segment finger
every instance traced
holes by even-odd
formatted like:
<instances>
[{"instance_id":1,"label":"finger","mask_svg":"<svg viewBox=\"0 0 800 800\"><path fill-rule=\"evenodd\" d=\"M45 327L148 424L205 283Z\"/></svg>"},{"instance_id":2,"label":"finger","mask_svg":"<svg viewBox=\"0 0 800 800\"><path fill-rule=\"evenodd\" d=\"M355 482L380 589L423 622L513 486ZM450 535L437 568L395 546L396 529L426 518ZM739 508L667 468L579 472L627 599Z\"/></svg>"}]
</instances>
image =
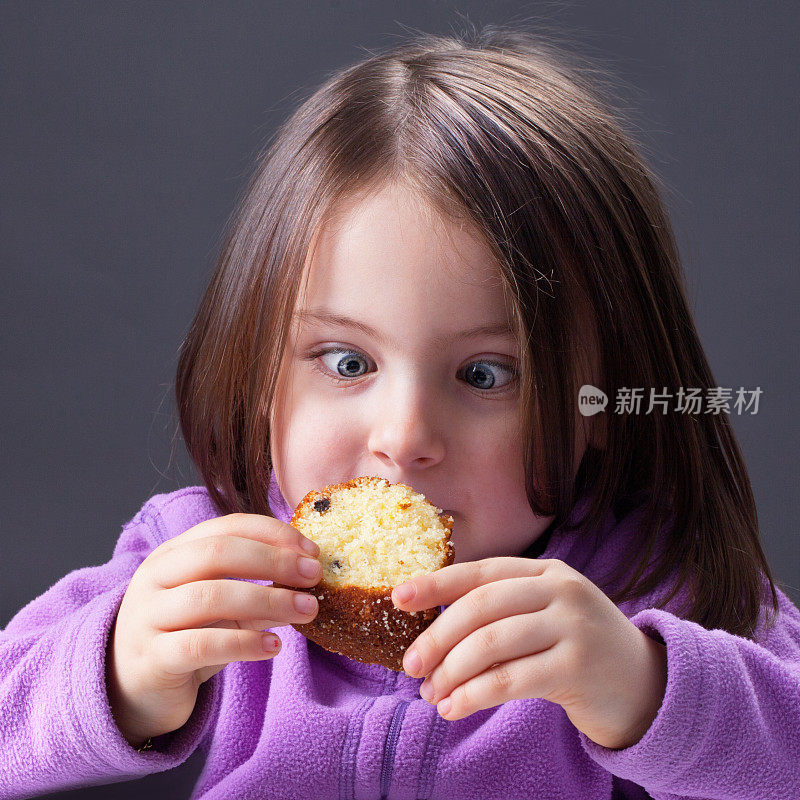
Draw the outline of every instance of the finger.
<instances>
[{"instance_id":1,"label":"finger","mask_svg":"<svg viewBox=\"0 0 800 800\"><path fill-rule=\"evenodd\" d=\"M321 579L322 567L318 560L283 546L275 546L247 538L231 535L213 535L183 542L162 553L151 562L150 577L159 588L170 588L193 581L231 577L255 579L273 580L284 584L308 588L315 585ZM313 574L306 576L300 570L301 563L307 561L315 565Z\"/></svg>"},{"instance_id":2,"label":"finger","mask_svg":"<svg viewBox=\"0 0 800 800\"><path fill-rule=\"evenodd\" d=\"M550 559L533 559L514 557L493 557L485 559L449 565L433 572L412 579L394 588L392 592L392 600L396 606L410 612L451 604L469 591L484 584L505 578L540 575L558 561ZM397 591L404 586L412 586L415 594L409 599L401 602Z\"/></svg>"},{"instance_id":3,"label":"finger","mask_svg":"<svg viewBox=\"0 0 800 800\"><path fill-rule=\"evenodd\" d=\"M560 631L556 615L547 610L538 612L507 617L480 628L455 645L439 665L426 679L420 687L420 695L429 702L435 703L451 694L453 690L497 664L511 661L548 650L560 641Z\"/></svg>"},{"instance_id":4,"label":"finger","mask_svg":"<svg viewBox=\"0 0 800 800\"><path fill-rule=\"evenodd\" d=\"M317 613L317 600L313 594L294 592L288 589L263 586L243 581L225 580L201 580L187 583L159 592L155 627L162 632L201 627L225 620L265 623L259 629L296 622L303 623L309 622ZM309 603L308 610L303 613L295 604L295 599Z\"/></svg>"},{"instance_id":5,"label":"finger","mask_svg":"<svg viewBox=\"0 0 800 800\"><path fill-rule=\"evenodd\" d=\"M542 652L505 662L494 664L488 669L457 687L446 697L441 698L437 704L437 710L441 716L451 721L465 717L480 710L493 707L509 700L547 697L550 693L558 672L561 655L559 650L563 645L558 644Z\"/></svg>"},{"instance_id":6,"label":"finger","mask_svg":"<svg viewBox=\"0 0 800 800\"><path fill-rule=\"evenodd\" d=\"M274 649L268 646L276 641L280 642L275 633L226 628L209 627L160 633L154 640L157 661L164 672L177 676L189 674L199 669L231 663L235 661L255 661L273 657L280 650L280 644Z\"/></svg>"},{"instance_id":7,"label":"finger","mask_svg":"<svg viewBox=\"0 0 800 800\"><path fill-rule=\"evenodd\" d=\"M408 675L429 675L462 640L493 622L506 617L540 611L546 608L553 598L552 582L543 581L541 576L501 579L473 589L450 605L416 638L403 659L404 669ZM412 660L415 653L419 660L418 665Z\"/></svg>"},{"instance_id":8,"label":"finger","mask_svg":"<svg viewBox=\"0 0 800 800\"><path fill-rule=\"evenodd\" d=\"M218 620L213 623L202 627L213 627L260 631L264 631L273 627L279 627L282 623L276 625L274 621L266 620Z\"/></svg>"},{"instance_id":9,"label":"finger","mask_svg":"<svg viewBox=\"0 0 800 800\"><path fill-rule=\"evenodd\" d=\"M292 526L274 518L258 514L234 513L203 521L178 536L171 539L159 546L158 550L166 551L179 544L189 541L214 535L229 535L249 538L276 546L293 547L316 557L320 554L318 545L303 535Z\"/></svg>"}]
</instances>

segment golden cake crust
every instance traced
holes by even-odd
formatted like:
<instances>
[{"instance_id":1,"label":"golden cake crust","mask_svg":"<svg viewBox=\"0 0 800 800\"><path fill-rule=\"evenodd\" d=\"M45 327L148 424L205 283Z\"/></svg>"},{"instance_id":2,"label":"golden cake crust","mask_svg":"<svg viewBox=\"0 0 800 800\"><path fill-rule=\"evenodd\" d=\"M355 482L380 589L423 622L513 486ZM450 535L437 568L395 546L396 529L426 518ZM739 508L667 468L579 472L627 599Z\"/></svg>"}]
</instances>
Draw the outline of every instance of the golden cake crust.
<instances>
[{"instance_id":1,"label":"golden cake crust","mask_svg":"<svg viewBox=\"0 0 800 800\"><path fill-rule=\"evenodd\" d=\"M427 628L440 613L439 607L416 612L407 612L396 608L391 599L392 586L364 587L352 585L341 587L330 586L323 578L317 585L309 589L273 584L278 587L314 594L318 601L318 614L310 623L291 623L295 629L325 649L365 663L379 664L395 671L402 671L402 659L406 651L421 632ZM404 484L390 484L386 479L362 476L346 482L331 485L309 492L298 505L289 524L296 527L303 516L311 510L314 503L331 496L337 490L362 487L375 483L402 486L414 490ZM450 540L454 518L443 512L437 513L445 529L445 552L440 567L451 565L454 560L454 548Z\"/></svg>"}]
</instances>

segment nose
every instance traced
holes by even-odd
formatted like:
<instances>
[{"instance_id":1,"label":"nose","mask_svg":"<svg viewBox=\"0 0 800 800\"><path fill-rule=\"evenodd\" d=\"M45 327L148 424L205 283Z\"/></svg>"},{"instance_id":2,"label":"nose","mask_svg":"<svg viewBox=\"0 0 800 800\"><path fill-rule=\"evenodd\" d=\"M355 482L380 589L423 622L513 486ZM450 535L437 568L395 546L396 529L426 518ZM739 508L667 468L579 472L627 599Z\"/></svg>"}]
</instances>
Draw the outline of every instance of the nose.
<instances>
[{"instance_id":1,"label":"nose","mask_svg":"<svg viewBox=\"0 0 800 800\"><path fill-rule=\"evenodd\" d=\"M386 467L395 466L403 470L429 468L441 462L445 454L445 445L441 422L443 415L434 391L417 379L409 378L405 380L398 379L391 386L388 381L379 397L374 397L373 411L375 415L371 428L368 447L371 453Z\"/></svg>"}]
</instances>

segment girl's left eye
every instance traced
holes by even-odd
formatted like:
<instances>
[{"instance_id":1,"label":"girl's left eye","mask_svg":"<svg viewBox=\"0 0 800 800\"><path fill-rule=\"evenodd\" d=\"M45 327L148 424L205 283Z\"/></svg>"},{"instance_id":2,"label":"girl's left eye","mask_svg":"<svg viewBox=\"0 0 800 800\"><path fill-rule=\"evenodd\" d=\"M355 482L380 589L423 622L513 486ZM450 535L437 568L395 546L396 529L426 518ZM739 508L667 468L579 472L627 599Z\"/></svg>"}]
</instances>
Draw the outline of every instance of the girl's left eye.
<instances>
[{"instance_id":1,"label":"girl's left eye","mask_svg":"<svg viewBox=\"0 0 800 800\"><path fill-rule=\"evenodd\" d=\"M339 383L347 383L366 374L369 367L368 359L358 351L347 348L330 347L309 354L306 359L315 362L319 359L326 366L324 370L314 367ZM516 379L517 373L515 368L508 364L487 359L481 359L469 363L460 373L464 374L465 380L474 388L484 390L503 388ZM337 356L326 360L325 356ZM503 381L503 372L507 378Z\"/></svg>"},{"instance_id":2,"label":"girl's left eye","mask_svg":"<svg viewBox=\"0 0 800 800\"><path fill-rule=\"evenodd\" d=\"M464 371L465 376L468 381L474 381L474 387L485 390L495 388L502 388L512 382L516 376L516 370L509 365L498 362L487 360L482 360L471 362ZM508 379L504 382L500 382L499 387L492 369L507 373Z\"/></svg>"}]
</instances>

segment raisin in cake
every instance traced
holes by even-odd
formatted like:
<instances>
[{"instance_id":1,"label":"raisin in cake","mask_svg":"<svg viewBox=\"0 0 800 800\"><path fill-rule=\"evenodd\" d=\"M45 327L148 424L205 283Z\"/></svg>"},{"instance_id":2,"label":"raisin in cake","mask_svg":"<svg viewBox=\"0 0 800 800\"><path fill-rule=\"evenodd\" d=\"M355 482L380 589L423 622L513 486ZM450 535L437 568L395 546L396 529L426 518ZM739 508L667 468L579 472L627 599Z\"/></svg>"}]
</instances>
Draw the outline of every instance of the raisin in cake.
<instances>
[{"instance_id":1,"label":"raisin in cake","mask_svg":"<svg viewBox=\"0 0 800 800\"><path fill-rule=\"evenodd\" d=\"M429 573L453 563L454 548L450 540L454 518L429 503L424 496L403 484L392 484L384 478L360 477L353 480L309 492L295 510L290 524L319 546L323 574L320 583L308 590L291 587L294 591L307 591L316 595L320 607L317 616L307 624L292 624L299 632L326 649L365 663L380 664L396 671L402 670L402 656L416 638L439 614L439 608L408 612L396 609L391 599L392 588L416 576Z\"/></svg>"}]
</instances>

